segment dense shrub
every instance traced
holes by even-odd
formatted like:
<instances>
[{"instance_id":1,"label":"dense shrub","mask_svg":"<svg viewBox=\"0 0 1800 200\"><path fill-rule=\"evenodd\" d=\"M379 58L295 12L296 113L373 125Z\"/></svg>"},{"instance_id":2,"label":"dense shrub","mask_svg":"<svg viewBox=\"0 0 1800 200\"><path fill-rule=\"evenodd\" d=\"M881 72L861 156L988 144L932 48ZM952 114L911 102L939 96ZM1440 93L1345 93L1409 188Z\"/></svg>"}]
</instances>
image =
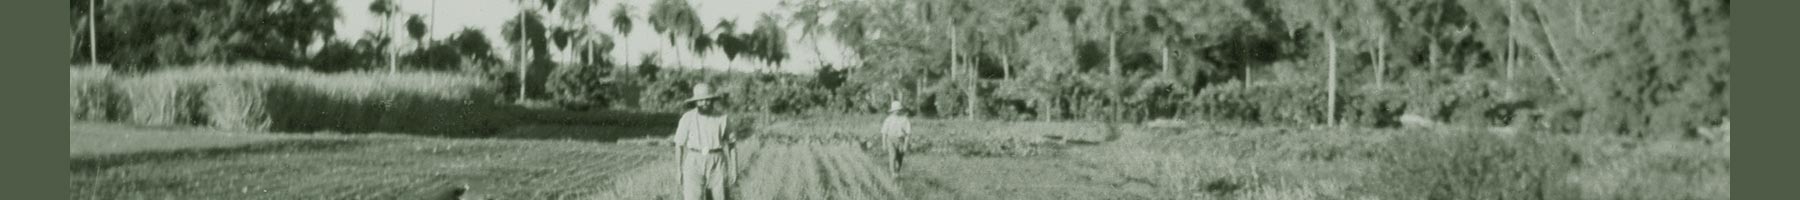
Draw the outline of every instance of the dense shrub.
<instances>
[{"instance_id":1,"label":"dense shrub","mask_svg":"<svg viewBox=\"0 0 1800 200\"><path fill-rule=\"evenodd\" d=\"M604 65L576 66L561 66L551 73L551 79L546 88L551 94L551 99L567 109L576 110L586 110L594 108L603 108L607 107L604 103L613 97L607 94L612 92L608 90L617 90L618 81L606 78L610 75Z\"/></svg>"},{"instance_id":2,"label":"dense shrub","mask_svg":"<svg viewBox=\"0 0 1800 200\"><path fill-rule=\"evenodd\" d=\"M207 114L210 121L206 124L219 128L237 130L268 130L271 125L269 113L267 106L270 97L268 93L271 84L248 80L236 80L216 83L202 94L203 107L201 113Z\"/></svg>"},{"instance_id":3,"label":"dense shrub","mask_svg":"<svg viewBox=\"0 0 1800 200\"><path fill-rule=\"evenodd\" d=\"M1672 139L1646 139L1609 135L1572 135L1525 132L1513 134L1457 129L1430 129L1385 130L1356 128L1336 129L1299 129L1274 127L1200 126L1157 137L1142 137L1122 142L1143 147L1151 154L1188 156L1196 172L1244 171L1238 174L1264 174L1278 176L1233 182L1250 191L1268 190L1326 194L1354 198L1360 196L1384 199L1720 199L1729 197L1730 146ZM1299 187L1333 183L1338 189ZM1134 133L1155 133L1150 131L1127 129Z\"/></svg>"},{"instance_id":4,"label":"dense shrub","mask_svg":"<svg viewBox=\"0 0 1800 200\"><path fill-rule=\"evenodd\" d=\"M1320 92L1316 87L1304 83L1286 82L1258 82L1246 83L1234 81L1201 90L1192 101L1199 110L1200 114L1208 119L1223 120L1240 120L1254 122L1276 124L1315 124L1323 121L1322 95L1313 95Z\"/></svg>"},{"instance_id":5,"label":"dense shrub","mask_svg":"<svg viewBox=\"0 0 1800 200\"><path fill-rule=\"evenodd\" d=\"M70 103L70 120L115 120L121 118L124 114L122 108L123 97L116 86L116 75L105 67L86 66L70 68L70 89L69 93Z\"/></svg>"},{"instance_id":6,"label":"dense shrub","mask_svg":"<svg viewBox=\"0 0 1800 200\"><path fill-rule=\"evenodd\" d=\"M1428 199L1715 199L1729 196L1729 146L1706 145L1696 142L1659 139L1643 140L1612 136L1499 135L1485 132L1456 132L1445 133L1411 134L1380 146L1378 160L1388 165L1377 178L1381 184L1372 185L1371 190L1393 197L1420 197Z\"/></svg>"},{"instance_id":7,"label":"dense shrub","mask_svg":"<svg viewBox=\"0 0 1800 200\"><path fill-rule=\"evenodd\" d=\"M205 91L206 86L193 79L173 74L152 74L121 81L119 92L124 92L129 114L127 118L130 122L149 125L204 125L204 117L200 111L201 102L199 96Z\"/></svg>"},{"instance_id":8,"label":"dense shrub","mask_svg":"<svg viewBox=\"0 0 1800 200\"><path fill-rule=\"evenodd\" d=\"M1476 132L1456 132L1427 135L1416 135L1400 138L1382 148L1384 157L1377 159L1389 164L1381 176L1387 180L1374 187L1388 188L1385 195L1419 197L1430 199L1574 199L1572 187L1559 181L1573 168L1570 163L1573 152L1565 148L1570 145L1534 137L1506 138L1492 134Z\"/></svg>"},{"instance_id":9,"label":"dense shrub","mask_svg":"<svg viewBox=\"0 0 1800 200\"><path fill-rule=\"evenodd\" d=\"M227 129L293 131L335 130L340 131L405 131L396 126L426 124L449 125L465 121L441 120L428 123L385 121L381 119L432 119L436 116L465 114L462 105L493 104L493 88L476 77L436 73L411 72L402 74L364 73L319 74L258 65L209 65L171 69L134 76L111 74L102 70L79 68L71 70L71 115L84 120L110 120L108 115L119 115L117 119L139 124L208 126ZM418 104L431 104L444 107L439 109ZM108 112L115 109L125 112Z\"/></svg>"}]
</instances>

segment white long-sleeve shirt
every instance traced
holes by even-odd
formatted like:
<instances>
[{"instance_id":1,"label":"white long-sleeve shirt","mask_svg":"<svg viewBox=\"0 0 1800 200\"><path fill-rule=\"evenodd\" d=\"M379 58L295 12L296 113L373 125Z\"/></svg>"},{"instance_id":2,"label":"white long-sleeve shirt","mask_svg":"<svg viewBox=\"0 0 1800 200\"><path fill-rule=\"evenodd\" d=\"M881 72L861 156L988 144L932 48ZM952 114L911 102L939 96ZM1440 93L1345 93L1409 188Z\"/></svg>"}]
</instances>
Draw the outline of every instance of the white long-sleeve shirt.
<instances>
[{"instance_id":1,"label":"white long-sleeve shirt","mask_svg":"<svg viewBox=\"0 0 1800 200\"><path fill-rule=\"evenodd\" d=\"M887 137L893 137L895 138L907 135L911 133L910 119L906 116L890 115L884 121L881 130L882 134Z\"/></svg>"},{"instance_id":2,"label":"white long-sleeve shirt","mask_svg":"<svg viewBox=\"0 0 1800 200\"><path fill-rule=\"evenodd\" d=\"M701 114L697 111L692 110L683 114L679 121L675 134L669 138L675 145L697 150L711 150L723 148L730 139L727 133L728 121L729 116L725 115L709 116Z\"/></svg>"}]
</instances>

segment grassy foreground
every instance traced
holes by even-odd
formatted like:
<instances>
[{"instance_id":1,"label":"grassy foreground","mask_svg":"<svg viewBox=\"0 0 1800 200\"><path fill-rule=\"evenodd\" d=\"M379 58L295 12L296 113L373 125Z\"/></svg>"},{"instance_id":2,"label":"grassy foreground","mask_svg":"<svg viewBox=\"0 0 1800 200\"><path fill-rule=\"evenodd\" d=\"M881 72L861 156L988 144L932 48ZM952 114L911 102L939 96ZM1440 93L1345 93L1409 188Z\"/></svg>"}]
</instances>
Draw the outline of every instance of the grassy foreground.
<instances>
[{"instance_id":1,"label":"grassy foreground","mask_svg":"<svg viewBox=\"0 0 1800 200\"><path fill-rule=\"evenodd\" d=\"M738 190L733 195L749 199L1730 199L1730 144L1528 133L1507 134L1475 130L1335 130L1271 127L1197 126L1169 128L1070 122L981 122L923 119L915 121L920 143L911 150L905 170L887 173L885 155L869 144L876 116L834 116L830 117L790 117L764 124L740 151ZM245 198L350 199L418 199L444 193L451 186L470 183L481 195L503 199L658 199L672 197L675 171L668 147L585 141L532 139L449 139L391 135L285 134L240 133L79 123L71 127L71 193L76 199ZM543 135L617 134L590 127L560 127L516 129L508 134Z\"/></svg>"},{"instance_id":2,"label":"grassy foreground","mask_svg":"<svg viewBox=\"0 0 1800 200\"><path fill-rule=\"evenodd\" d=\"M1547 134L1528 131L1516 133L1453 129L1328 129L1202 125L1161 128L1143 126L1079 122L980 122L926 119L914 121L920 137L897 180L909 197L921 199L1730 199L1730 143L1582 135ZM766 128L772 134L815 141L868 140L878 117L848 117L832 116L773 123Z\"/></svg>"},{"instance_id":3,"label":"grassy foreground","mask_svg":"<svg viewBox=\"0 0 1800 200\"><path fill-rule=\"evenodd\" d=\"M610 193L612 179L643 164L663 159L666 153L649 147L566 141L540 141L473 139L438 139L382 135L272 135L253 133L207 133L195 130L184 130L159 133L136 127L84 123L71 126L70 199L269 199L429 199L442 196L455 186L466 184L478 189L478 195L506 199L542 199L595 198ZM136 138L152 136L164 141L143 141Z\"/></svg>"}]
</instances>

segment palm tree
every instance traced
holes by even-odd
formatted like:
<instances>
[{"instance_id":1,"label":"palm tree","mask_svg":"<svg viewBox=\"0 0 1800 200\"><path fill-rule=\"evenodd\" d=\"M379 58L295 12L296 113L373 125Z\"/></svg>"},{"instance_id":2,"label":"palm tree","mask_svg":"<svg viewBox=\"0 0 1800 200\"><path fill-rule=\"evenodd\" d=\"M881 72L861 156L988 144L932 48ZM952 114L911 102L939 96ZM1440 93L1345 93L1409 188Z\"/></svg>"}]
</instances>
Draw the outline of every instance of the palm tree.
<instances>
[{"instance_id":1,"label":"palm tree","mask_svg":"<svg viewBox=\"0 0 1800 200\"><path fill-rule=\"evenodd\" d=\"M650 21L653 29L668 36L672 44L684 39L692 38L702 32L702 28L695 12L692 7L682 0L659 0L652 5L652 12L650 17Z\"/></svg>"},{"instance_id":2,"label":"palm tree","mask_svg":"<svg viewBox=\"0 0 1800 200\"><path fill-rule=\"evenodd\" d=\"M423 40L427 33L427 26L424 21L423 16L417 15L413 15L406 21L405 27L407 30L410 37L415 40L416 45L418 49L422 49L426 47L424 40Z\"/></svg>"},{"instance_id":3,"label":"palm tree","mask_svg":"<svg viewBox=\"0 0 1800 200\"><path fill-rule=\"evenodd\" d=\"M528 71L528 59L526 58L526 47L530 46L526 36L527 12L531 11L528 3L532 0L515 0L520 3L520 11L518 16L517 27L518 34L516 34L518 43L515 48L516 55L514 58L517 63L517 77L519 81L519 95L517 100L522 102L526 99L528 87L527 75Z\"/></svg>"},{"instance_id":4,"label":"palm tree","mask_svg":"<svg viewBox=\"0 0 1800 200\"><path fill-rule=\"evenodd\" d=\"M382 31L383 35L391 40L392 36L390 32L390 26L391 18L398 9L396 5L390 0L374 0L368 9L375 14L382 17ZM392 74L397 71L396 63L393 52L386 52L387 64L389 69L389 73ZM380 45L383 49L387 49L389 45L384 44Z\"/></svg>"},{"instance_id":5,"label":"palm tree","mask_svg":"<svg viewBox=\"0 0 1800 200\"><path fill-rule=\"evenodd\" d=\"M750 49L750 53L761 59L773 68L780 68L780 63L787 58L786 43L786 36L784 26L780 25L781 20L772 14L763 14L757 24L755 30L744 40L751 45Z\"/></svg>"},{"instance_id":6,"label":"palm tree","mask_svg":"<svg viewBox=\"0 0 1800 200\"><path fill-rule=\"evenodd\" d=\"M620 3L619 6L614 8L611 12L611 16L614 28L618 31L618 35L622 37L629 37L634 25L630 13L632 9L629 4ZM626 52L631 52L630 42L623 42L626 47ZM621 64L629 65L630 61L622 61ZM632 56L626 55L620 58L628 59Z\"/></svg>"},{"instance_id":7,"label":"palm tree","mask_svg":"<svg viewBox=\"0 0 1800 200\"><path fill-rule=\"evenodd\" d=\"M815 62L824 67L824 57L819 49L823 49L824 37L828 34L843 46L855 46L862 39L865 29L864 18L874 14L865 6L875 6L862 4L847 4L827 5L825 1L816 0L786 5L796 10L793 16L787 20L788 24L782 26L798 26L801 34L798 39L812 41L816 59ZM822 21L828 13L836 19L829 23ZM838 55L849 58L855 51L841 51L844 55ZM772 20L772 17L765 17Z\"/></svg>"},{"instance_id":8,"label":"palm tree","mask_svg":"<svg viewBox=\"0 0 1800 200\"><path fill-rule=\"evenodd\" d=\"M794 6L798 7L794 15L791 19L794 25L800 26L800 39L812 41L815 55L815 64L823 67L824 63L822 53L823 52L818 50L822 48L820 40L820 36L829 32L828 25L823 23L822 20L824 14L828 8L822 5L822 2L814 1L807 1Z\"/></svg>"},{"instance_id":9,"label":"palm tree","mask_svg":"<svg viewBox=\"0 0 1800 200\"><path fill-rule=\"evenodd\" d=\"M735 27L737 26L735 20L728 19L722 20L713 27L713 46L717 46L727 57L725 68L729 69L731 61L734 61L739 49L737 47L738 37L735 37Z\"/></svg>"},{"instance_id":10,"label":"palm tree","mask_svg":"<svg viewBox=\"0 0 1800 200\"><path fill-rule=\"evenodd\" d=\"M563 46L564 50L571 49L577 54L576 59L584 66L590 61L585 58L594 48L589 34L592 30L588 23L585 23L585 18L591 14L591 9L595 1L589 0L566 0L562 2L561 10L559 12L567 26L575 26L574 30L561 37L569 37L560 40L573 40L567 46Z\"/></svg>"}]
</instances>

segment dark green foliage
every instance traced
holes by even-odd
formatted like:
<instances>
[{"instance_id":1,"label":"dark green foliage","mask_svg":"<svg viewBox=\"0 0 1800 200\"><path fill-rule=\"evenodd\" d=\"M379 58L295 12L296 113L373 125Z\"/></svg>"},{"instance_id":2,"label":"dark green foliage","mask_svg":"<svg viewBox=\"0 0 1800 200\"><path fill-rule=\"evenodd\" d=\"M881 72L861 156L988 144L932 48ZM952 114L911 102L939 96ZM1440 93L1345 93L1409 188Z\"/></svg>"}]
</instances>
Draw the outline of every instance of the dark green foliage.
<instances>
[{"instance_id":1,"label":"dark green foliage","mask_svg":"<svg viewBox=\"0 0 1800 200\"><path fill-rule=\"evenodd\" d=\"M658 79L658 72L660 71L661 67L656 64L650 61L656 60L660 57L652 53L652 55L647 55L640 59L640 60L645 62L640 62L638 66L634 67L636 72L637 77L647 80L654 81Z\"/></svg>"},{"instance_id":2,"label":"dark green foliage","mask_svg":"<svg viewBox=\"0 0 1800 200\"><path fill-rule=\"evenodd\" d=\"M620 33L631 33L635 25L630 14L630 7L623 5L621 5L616 7L611 13L612 21L615 29Z\"/></svg>"},{"instance_id":3,"label":"dark green foliage","mask_svg":"<svg viewBox=\"0 0 1800 200\"><path fill-rule=\"evenodd\" d=\"M607 61L589 65L562 66L551 73L551 80L546 87L554 101L567 108L579 111L597 108L607 108L606 102L611 98L615 98L616 90L622 90L623 82L616 79L608 78L612 75L608 69L612 64Z\"/></svg>"},{"instance_id":4,"label":"dark green foliage","mask_svg":"<svg viewBox=\"0 0 1800 200\"><path fill-rule=\"evenodd\" d=\"M1253 83L1227 82L1202 91L1191 100L1190 108L1198 110L1206 119L1225 120L1236 120L1274 124L1313 124L1322 121L1315 113L1322 111L1322 106L1318 104L1322 99L1316 85L1300 83Z\"/></svg>"},{"instance_id":5,"label":"dark green foliage","mask_svg":"<svg viewBox=\"0 0 1800 200\"><path fill-rule=\"evenodd\" d=\"M317 43L319 38L330 38L334 34L332 26L340 15L333 1L273 0L228 1L223 0L151 0L143 1L107 2L101 12L105 28L99 29L102 46L99 51L102 59L118 68L147 72L158 66L186 65L201 62L224 62L247 61L274 63L300 66L310 57L305 52L305 47Z\"/></svg>"},{"instance_id":6,"label":"dark green foliage","mask_svg":"<svg viewBox=\"0 0 1800 200\"><path fill-rule=\"evenodd\" d=\"M1454 132L1431 135L1417 134L1411 137L1397 138L1394 144L1385 145L1379 152L1385 157L1375 158L1384 163L1391 163L1393 167L1383 172L1381 176L1389 178L1383 185L1372 185L1370 189L1383 192L1388 196L1400 196L1421 197L1427 199L1573 199L1578 189L1562 180L1575 168L1570 161L1577 154L1559 140L1541 139L1534 137L1507 138L1487 133Z\"/></svg>"},{"instance_id":7,"label":"dark green foliage","mask_svg":"<svg viewBox=\"0 0 1800 200\"><path fill-rule=\"evenodd\" d=\"M702 28L696 13L693 9L686 1L678 0L657 0L652 6L648 20L655 31L667 35L673 41L683 41L685 37L693 36L702 34Z\"/></svg>"},{"instance_id":8,"label":"dark green foliage","mask_svg":"<svg viewBox=\"0 0 1800 200\"><path fill-rule=\"evenodd\" d=\"M367 68L374 65L374 61L378 59L380 56L372 45L358 45L358 43L354 43L339 41L327 41L311 62L314 70L325 72L341 72Z\"/></svg>"},{"instance_id":9,"label":"dark green foliage","mask_svg":"<svg viewBox=\"0 0 1800 200\"><path fill-rule=\"evenodd\" d=\"M421 15L411 15L405 23L405 27L410 37L416 40L421 40L425 35L428 27Z\"/></svg>"},{"instance_id":10,"label":"dark green foliage","mask_svg":"<svg viewBox=\"0 0 1800 200\"><path fill-rule=\"evenodd\" d=\"M552 29L549 36L556 48L561 49L568 48L571 44L571 40L574 39L577 30L565 28L556 28Z\"/></svg>"},{"instance_id":11,"label":"dark green foliage","mask_svg":"<svg viewBox=\"0 0 1800 200\"><path fill-rule=\"evenodd\" d=\"M837 69L832 66L827 65L819 68L814 72L814 83L819 86L825 89L830 90L836 89L843 85L845 81L845 69Z\"/></svg>"},{"instance_id":12,"label":"dark green foliage","mask_svg":"<svg viewBox=\"0 0 1800 200\"><path fill-rule=\"evenodd\" d=\"M503 67L498 66L501 62L492 51L491 47L483 33L476 29L468 28L452 34L448 38L430 43L417 50L408 53L400 58L403 65L414 66L410 68L438 71L457 71L482 74L493 73Z\"/></svg>"},{"instance_id":13,"label":"dark green foliage","mask_svg":"<svg viewBox=\"0 0 1800 200\"><path fill-rule=\"evenodd\" d=\"M529 60L548 60L549 56L548 52L552 42L549 33L551 27L544 26L542 17L536 14L526 14L521 17L516 16L504 24L501 33L505 41L515 46L523 46L531 52L535 52ZM523 33L520 33L520 23L523 23ZM525 34L523 39L520 34Z\"/></svg>"}]
</instances>

